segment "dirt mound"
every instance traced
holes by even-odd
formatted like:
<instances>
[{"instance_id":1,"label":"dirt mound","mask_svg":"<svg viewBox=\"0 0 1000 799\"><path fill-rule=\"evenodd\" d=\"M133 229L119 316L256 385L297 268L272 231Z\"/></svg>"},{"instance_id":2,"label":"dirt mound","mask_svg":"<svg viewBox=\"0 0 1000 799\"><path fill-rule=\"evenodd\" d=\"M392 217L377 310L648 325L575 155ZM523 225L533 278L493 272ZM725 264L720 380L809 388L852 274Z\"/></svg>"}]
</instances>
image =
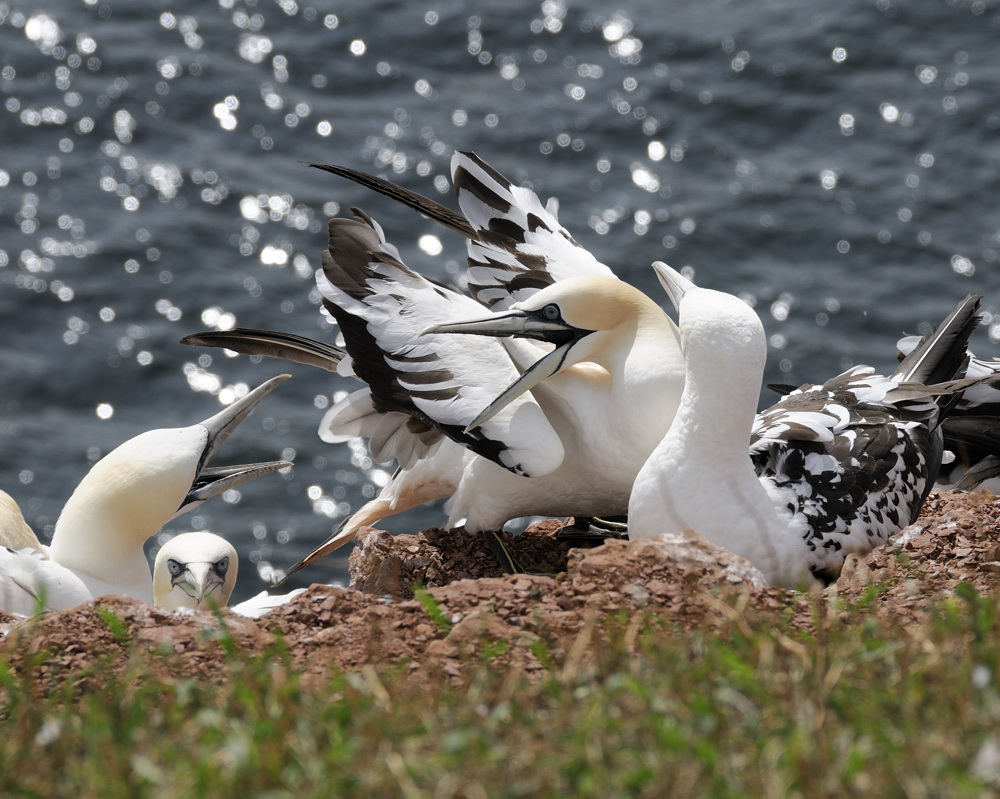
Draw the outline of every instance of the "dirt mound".
<instances>
[{"instance_id":1,"label":"dirt mound","mask_svg":"<svg viewBox=\"0 0 1000 799\"><path fill-rule=\"evenodd\" d=\"M130 658L155 652L154 667L165 679L187 675L218 680L231 649L260 654L272 653L279 640L295 665L320 682L331 670L396 663L457 677L468 658L490 657L534 675L543 669L535 642L544 642L546 655L571 668L603 634L609 617L640 625L653 616L680 630L712 629L751 608L756 619L779 613L805 628L816 624L816 607L835 607L834 598L867 599L872 614L915 624L924 623L933 605L964 580L986 595L1000 584L1000 501L987 493L954 492L932 493L919 522L904 531L894 543L864 557L850 556L838 583L813 596L769 587L750 564L688 533L637 542L611 541L594 548L575 548L553 537L558 522L545 522L508 541L513 554L528 570L558 573L502 576L494 558L484 553L480 537L432 529L413 536L365 530L351 559L352 588L316 585L258 621L230 613L166 612L123 597L105 597L74 609L21 620L0 613L0 654L18 669L36 667L43 682L83 674L85 683L124 669Z\"/></svg>"}]
</instances>

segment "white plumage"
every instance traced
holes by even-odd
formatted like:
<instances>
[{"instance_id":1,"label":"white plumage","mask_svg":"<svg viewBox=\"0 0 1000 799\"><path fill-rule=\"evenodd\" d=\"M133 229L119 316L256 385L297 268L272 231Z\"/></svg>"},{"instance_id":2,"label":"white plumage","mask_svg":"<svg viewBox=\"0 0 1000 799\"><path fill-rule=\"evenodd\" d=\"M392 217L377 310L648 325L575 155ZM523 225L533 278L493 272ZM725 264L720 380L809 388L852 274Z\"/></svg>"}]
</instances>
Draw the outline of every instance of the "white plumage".
<instances>
[{"instance_id":1,"label":"white plumage","mask_svg":"<svg viewBox=\"0 0 1000 799\"><path fill-rule=\"evenodd\" d=\"M234 547L220 536L206 532L187 532L173 537L161 547L155 559L153 573L153 603L159 607L172 610L181 608L209 610L226 606L235 586L238 572L238 556Z\"/></svg>"},{"instance_id":2,"label":"white plumage","mask_svg":"<svg viewBox=\"0 0 1000 799\"><path fill-rule=\"evenodd\" d=\"M46 553L45 549L24 519L21 511L16 501L8 494L0 489L0 547L4 547L14 550L30 549L42 554Z\"/></svg>"},{"instance_id":3,"label":"white plumage","mask_svg":"<svg viewBox=\"0 0 1000 799\"><path fill-rule=\"evenodd\" d=\"M142 544L169 521L228 489L292 464L282 461L224 467L207 466L208 462L237 426L269 392L289 376L284 374L268 381L207 420L189 427L152 430L130 439L96 463L74 491L59 516L47 554L28 549L0 551L0 609L29 614L39 607L38 598L44 597L43 609L63 609L102 594L122 593L147 602L153 602L153 582Z\"/></svg>"},{"instance_id":4,"label":"white plumage","mask_svg":"<svg viewBox=\"0 0 1000 799\"><path fill-rule=\"evenodd\" d=\"M527 515L582 516L624 514L634 476L669 424L683 384L683 366L675 325L651 299L621 281L575 242L555 217L556 203L542 204L533 192L519 188L472 154L457 153L453 160L453 178L464 217L380 178L337 167L319 167L352 178L433 217L469 238L469 288L474 300L408 270L375 221L355 209L356 220L334 219L317 282L326 310L337 320L347 351L285 334L249 330L191 335L184 342L284 357L357 376L367 384L327 411L319 435L333 443L364 435L377 461L396 459L401 467L382 491L290 572L350 541L361 527L430 500L449 496L447 525L478 531L496 530L509 519Z\"/></svg>"},{"instance_id":5,"label":"white plumage","mask_svg":"<svg viewBox=\"0 0 1000 799\"><path fill-rule=\"evenodd\" d=\"M792 585L834 578L849 552L869 550L915 519L940 463L941 447L938 427L949 398L975 381L950 379L964 374L968 336L975 324L978 298L970 297L887 378L866 367L857 367L819 386L803 386L757 416L755 410L766 357L766 341L762 325L752 308L729 294L697 287L662 263L653 266L678 309L686 372L686 385L674 422L637 476L629 507L629 534L633 539L689 529L753 562L773 584ZM930 375L942 383L924 385Z\"/></svg>"}]
</instances>

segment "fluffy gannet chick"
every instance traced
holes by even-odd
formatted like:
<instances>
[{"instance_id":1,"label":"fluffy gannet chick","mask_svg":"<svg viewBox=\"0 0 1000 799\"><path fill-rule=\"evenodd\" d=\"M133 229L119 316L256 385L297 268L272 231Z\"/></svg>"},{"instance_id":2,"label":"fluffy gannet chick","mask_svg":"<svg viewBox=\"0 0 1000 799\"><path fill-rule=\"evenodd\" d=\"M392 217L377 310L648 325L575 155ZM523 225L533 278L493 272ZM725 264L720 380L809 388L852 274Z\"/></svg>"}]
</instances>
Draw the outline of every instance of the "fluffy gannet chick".
<instances>
[{"instance_id":1,"label":"fluffy gannet chick","mask_svg":"<svg viewBox=\"0 0 1000 799\"><path fill-rule=\"evenodd\" d=\"M0 594L13 610L12 594L22 595L21 606L44 594L44 609L61 609L79 604L79 592L55 592L48 576L68 569L86 588L90 597L119 592L149 603L153 601L152 577L143 549L144 542L170 520L231 488L291 465L285 461L221 467L207 466L221 445L262 399L289 376L280 374L205 421L189 427L152 430L128 440L96 463L70 496L57 521L46 560L36 557L16 571L9 557L0 567ZM26 574L30 575L30 584L25 585Z\"/></svg>"},{"instance_id":2,"label":"fluffy gannet chick","mask_svg":"<svg viewBox=\"0 0 1000 799\"><path fill-rule=\"evenodd\" d=\"M975 325L979 298L970 296L886 378L861 365L818 386L804 385L759 415L755 413L766 357L766 338L758 316L744 302L729 294L697 287L662 262L653 266L678 310L686 373L684 393L672 425L637 476L629 505L629 537L648 538L664 532L691 530L751 561L772 584L788 586L835 579L848 553L869 551L915 520L941 463L940 424L953 397L977 381L961 379L968 362L966 344ZM929 375L939 382L926 386Z\"/></svg>"},{"instance_id":3,"label":"fluffy gannet chick","mask_svg":"<svg viewBox=\"0 0 1000 799\"><path fill-rule=\"evenodd\" d=\"M154 604L158 607L169 609L187 608L209 610L226 606L235 586L238 570L238 556L234 547L220 536L206 532L187 532L173 537L161 547L154 562L153 577Z\"/></svg>"}]
</instances>

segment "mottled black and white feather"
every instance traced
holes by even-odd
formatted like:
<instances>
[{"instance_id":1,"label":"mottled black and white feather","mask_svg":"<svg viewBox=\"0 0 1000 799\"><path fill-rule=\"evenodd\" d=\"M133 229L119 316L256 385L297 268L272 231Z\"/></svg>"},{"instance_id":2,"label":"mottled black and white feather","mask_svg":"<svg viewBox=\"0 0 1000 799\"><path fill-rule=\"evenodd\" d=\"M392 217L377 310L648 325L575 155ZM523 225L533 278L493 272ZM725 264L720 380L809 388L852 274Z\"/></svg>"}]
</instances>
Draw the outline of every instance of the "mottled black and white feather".
<instances>
[{"instance_id":1,"label":"mottled black and white feather","mask_svg":"<svg viewBox=\"0 0 1000 799\"><path fill-rule=\"evenodd\" d=\"M942 470L941 482L961 488L969 489L1000 476L1000 389L993 385L991 378L1000 376L1000 360L980 359L969 352L969 364L966 371L967 378L979 378L983 381L966 388L957 399L941 426L946 454L946 465ZM922 339L918 336L906 336L897 343L900 360L910 354Z\"/></svg>"},{"instance_id":2,"label":"mottled black and white feather","mask_svg":"<svg viewBox=\"0 0 1000 799\"><path fill-rule=\"evenodd\" d=\"M578 244L557 219L558 201L553 197L543 206L537 195L529 189L517 186L472 152L456 152L452 159L452 178L462 212L477 234L468 244L468 289L479 301L496 311L503 310L559 280L582 275L615 276L611 270Z\"/></svg>"},{"instance_id":3,"label":"mottled black and white feather","mask_svg":"<svg viewBox=\"0 0 1000 799\"><path fill-rule=\"evenodd\" d=\"M922 339L889 377L876 375L870 367L857 366L821 385L805 385L793 391L756 417L749 450L757 473L786 504L788 511L805 519L813 573L838 572L846 551L864 550L885 542L890 536L916 519L940 467L942 446L939 425L962 392L975 381L963 379L968 362L967 347L969 336L977 323L978 297L969 295L935 331Z\"/></svg>"}]
</instances>

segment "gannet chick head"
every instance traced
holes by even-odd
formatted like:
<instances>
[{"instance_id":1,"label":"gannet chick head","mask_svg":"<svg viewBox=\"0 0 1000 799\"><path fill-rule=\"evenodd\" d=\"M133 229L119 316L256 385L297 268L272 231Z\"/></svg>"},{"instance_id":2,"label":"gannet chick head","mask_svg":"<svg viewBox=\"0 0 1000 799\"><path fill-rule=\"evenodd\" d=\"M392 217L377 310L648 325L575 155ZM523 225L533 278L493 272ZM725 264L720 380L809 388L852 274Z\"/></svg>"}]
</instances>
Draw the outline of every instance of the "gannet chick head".
<instances>
[{"instance_id":1,"label":"gannet chick head","mask_svg":"<svg viewBox=\"0 0 1000 799\"><path fill-rule=\"evenodd\" d=\"M151 575L141 545L174 517L233 487L292 464L282 461L213 468L207 464L233 431L273 388L289 377L285 374L271 379L210 418L189 427L152 430L130 439L97 462L69 498L56 524L50 549L50 557L78 574L97 593L122 592L147 602L152 601Z\"/></svg>"},{"instance_id":2,"label":"gannet chick head","mask_svg":"<svg viewBox=\"0 0 1000 799\"><path fill-rule=\"evenodd\" d=\"M427 328L424 333L466 333L497 337L517 336L530 338L554 344L556 348L536 362L472 422L467 429L482 424L519 396L547 378L582 362L596 363L612 374L619 371L637 339L652 330L674 335L674 326L660 308L642 292L617 279L603 276L581 276L559 281L539 291L526 300L515 304L507 311L464 321L440 324Z\"/></svg>"},{"instance_id":3,"label":"gannet chick head","mask_svg":"<svg viewBox=\"0 0 1000 799\"><path fill-rule=\"evenodd\" d=\"M166 542L157 554L153 574L153 599L156 606L167 609L189 608L194 609L212 609L212 605L222 607L226 605L235 586L238 569L238 556L233 546L223 538L208 532L191 532L178 535Z\"/></svg>"}]
</instances>

